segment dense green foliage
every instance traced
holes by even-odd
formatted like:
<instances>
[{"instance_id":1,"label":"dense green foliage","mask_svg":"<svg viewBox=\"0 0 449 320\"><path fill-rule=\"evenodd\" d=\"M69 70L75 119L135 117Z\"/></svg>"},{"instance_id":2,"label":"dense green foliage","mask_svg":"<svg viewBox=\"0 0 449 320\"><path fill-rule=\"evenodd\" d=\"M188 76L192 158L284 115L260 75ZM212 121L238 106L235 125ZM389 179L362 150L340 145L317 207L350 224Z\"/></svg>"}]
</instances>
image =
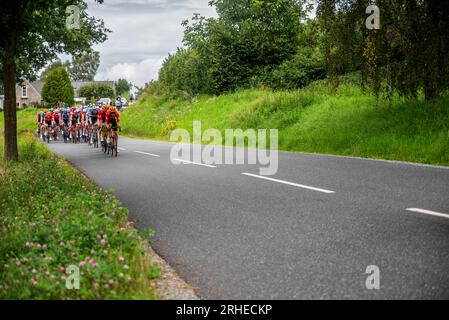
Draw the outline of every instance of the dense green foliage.
<instances>
[{"instance_id":1,"label":"dense green foliage","mask_svg":"<svg viewBox=\"0 0 449 320\"><path fill-rule=\"evenodd\" d=\"M68 61L63 62L59 59L57 59L49 64L41 73L40 76L40 80L45 81L47 76L55 69L59 67L63 67L68 68L70 64L70 62Z\"/></svg>"},{"instance_id":2,"label":"dense green foliage","mask_svg":"<svg viewBox=\"0 0 449 320\"><path fill-rule=\"evenodd\" d=\"M118 79L118 80L115 84L115 88L117 95L124 96L122 95L127 95L129 96L130 91L132 88L132 84L125 79Z\"/></svg>"},{"instance_id":3,"label":"dense green foliage","mask_svg":"<svg viewBox=\"0 0 449 320\"><path fill-rule=\"evenodd\" d=\"M449 85L449 6L448 1L388 0L375 1L380 9L381 30L370 30L364 25L367 18L366 8L371 2L364 0L327 0L305 1L281 0L260 1L256 0L240 0L234 1L218 0L209 2L217 8L218 18L207 19L196 14L191 20L185 20L184 48L167 58L160 72L160 81L168 86L191 94L206 93L218 94L242 88L265 86L276 89L289 89L300 88L318 79L330 77L336 87L340 75L356 71L362 72L362 85L378 95L389 97L395 93L415 99L422 93L427 100L447 92ZM316 19L305 18L311 2L316 6Z\"/></svg>"},{"instance_id":4,"label":"dense green foliage","mask_svg":"<svg viewBox=\"0 0 449 320\"><path fill-rule=\"evenodd\" d=\"M415 97L422 92L428 100L448 90L449 84L449 25L449 1L419 0L380 0L375 2L380 9L381 30L370 30L365 29L366 9L369 2L365 0L348 1L344 0L318 0L318 17L325 35L323 46L329 73L332 76L356 70L361 70L366 81L377 94L384 92L389 95L393 92L397 92L404 96Z\"/></svg>"},{"instance_id":5,"label":"dense green foliage","mask_svg":"<svg viewBox=\"0 0 449 320\"><path fill-rule=\"evenodd\" d=\"M90 100L105 98L115 99L114 98L115 94L112 86L106 83L96 82L91 82L93 83L89 83L82 86L78 89L78 95L87 99Z\"/></svg>"},{"instance_id":6,"label":"dense green foliage","mask_svg":"<svg viewBox=\"0 0 449 320\"><path fill-rule=\"evenodd\" d=\"M68 74L65 67L59 67L54 69L50 73L46 78L41 94L44 101L51 105L55 105L56 103L60 101L65 103L72 104L74 100L74 90L72 86L72 83Z\"/></svg>"},{"instance_id":7,"label":"dense green foliage","mask_svg":"<svg viewBox=\"0 0 449 320\"><path fill-rule=\"evenodd\" d=\"M251 0L237 1L215 0L210 3L217 8L218 18L207 19L196 14L192 19L182 22L185 28L184 41L185 49L178 49L177 53L167 58L160 72L159 80L167 86L193 94L202 93L220 93L254 85L268 85L273 87L290 88L302 87L314 80L324 77L322 57L317 51L311 56L307 56L316 49L310 46L312 41L308 41L313 34L305 32L308 25L305 21L306 11L303 0L281 0L259 1ZM292 66L299 69L291 71ZM315 22L315 30L319 26ZM313 46L317 46L318 38ZM308 58L303 61L304 54Z\"/></svg>"},{"instance_id":8,"label":"dense green foliage","mask_svg":"<svg viewBox=\"0 0 449 320\"><path fill-rule=\"evenodd\" d=\"M216 128L223 131L230 128L255 129L273 128L279 130L279 148L283 150L377 158L436 164L449 165L449 142L448 138L449 122L449 97L442 97L430 102L419 100L411 102L397 96L392 97L391 101L377 101L375 96L365 92L353 82L358 82L357 77L348 77L348 80L340 79L343 84L335 91L329 83L320 82L304 89L292 91L276 91L256 89L245 90L219 96L203 95L193 98L167 90L159 84L152 85L132 108L123 112L121 118L123 133L133 136L163 139L168 139L168 133L175 128L182 128L192 132L192 124L194 120L201 120L203 129Z\"/></svg>"}]
</instances>

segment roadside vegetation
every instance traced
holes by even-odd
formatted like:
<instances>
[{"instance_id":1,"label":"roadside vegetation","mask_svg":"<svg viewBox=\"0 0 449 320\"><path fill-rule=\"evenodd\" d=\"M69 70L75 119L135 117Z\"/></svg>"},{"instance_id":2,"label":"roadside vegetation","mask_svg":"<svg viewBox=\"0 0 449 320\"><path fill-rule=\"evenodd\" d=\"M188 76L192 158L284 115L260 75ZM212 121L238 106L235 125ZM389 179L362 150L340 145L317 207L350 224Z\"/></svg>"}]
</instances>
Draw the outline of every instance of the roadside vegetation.
<instances>
[{"instance_id":1,"label":"roadside vegetation","mask_svg":"<svg viewBox=\"0 0 449 320\"><path fill-rule=\"evenodd\" d=\"M20 161L8 164L0 163L0 299L155 299L153 280L158 276L159 268L150 261L145 249L145 243L151 235L152 231L138 232L128 220L128 212L114 196L112 191L103 191L61 159L51 154L41 143L37 142L30 130L34 130L34 121L36 110L19 111L19 139ZM78 266L80 271L80 290L70 290L66 289L67 269L71 266ZM0 152L3 152L3 140L0 140ZM0 113L0 122L4 116Z\"/></svg>"},{"instance_id":2,"label":"roadside vegetation","mask_svg":"<svg viewBox=\"0 0 449 320\"><path fill-rule=\"evenodd\" d=\"M449 97L445 96L429 101L423 99L409 100L396 96L388 100L377 100L375 96L364 91L352 81L347 81L334 91L331 85L321 80L305 88L291 91L274 91L267 89L247 89L218 96L207 95L191 96L165 89L161 84L154 84L148 88L135 105L122 114L123 133L129 136L167 140L172 129L183 128L192 133L192 123L196 120L201 120L203 130L214 128L223 131L230 128L253 129L266 128L279 129L279 149L289 151L297 151L406 161L440 165L449 165Z\"/></svg>"}]
</instances>

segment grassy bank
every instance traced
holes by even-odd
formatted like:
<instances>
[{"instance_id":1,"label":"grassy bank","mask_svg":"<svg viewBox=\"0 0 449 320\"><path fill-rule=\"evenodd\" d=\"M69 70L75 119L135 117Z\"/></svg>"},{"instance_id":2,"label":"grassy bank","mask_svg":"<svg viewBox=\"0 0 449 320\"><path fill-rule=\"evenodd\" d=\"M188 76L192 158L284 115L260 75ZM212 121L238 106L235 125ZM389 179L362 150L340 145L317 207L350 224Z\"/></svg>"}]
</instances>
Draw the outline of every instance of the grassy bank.
<instances>
[{"instance_id":1,"label":"grassy bank","mask_svg":"<svg viewBox=\"0 0 449 320\"><path fill-rule=\"evenodd\" d=\"M200 96L193 99L159 92L155 90L146 92L136 104L122 115L123 132L130 136L152 138L166 140L171 129L182 128L191 132L193 120L201 120L203 129L214 128L224 131L229 128L270 128L279 129L279 146L282 150L376 158L417 162L440 165L449 165L449 97L441 98L431 102L417 101L407 101L396 97L389 101L380 100L377 104L376 98L362 91L358 86L351 84L342 85L335 93L325 83L318 83L305 89L285 92L274 92L267 90L246 90L220 96Z\"/></svg>"},{"instance_id":2,"label":"grassy bank","mask_svg":"<svg viewBox=\"0 0 449 320\"><path fill-rule=\"evenodd\" d=\"M127 209L114 197L113 193L101 190L62 160L54 156L29 133L25 133L26 129L31 129L36 111L21 111L19 115L20 147L20 162L6 166L1 164L0 181L0 299L156 299L153 289L153 279L158 276L159 268L152 264L144 249L143 234L138 232L128 220ZM78 266L80 271L80 290L70 290L66 289L67 269L71 266Z\"/></svg>"}]
</instances>

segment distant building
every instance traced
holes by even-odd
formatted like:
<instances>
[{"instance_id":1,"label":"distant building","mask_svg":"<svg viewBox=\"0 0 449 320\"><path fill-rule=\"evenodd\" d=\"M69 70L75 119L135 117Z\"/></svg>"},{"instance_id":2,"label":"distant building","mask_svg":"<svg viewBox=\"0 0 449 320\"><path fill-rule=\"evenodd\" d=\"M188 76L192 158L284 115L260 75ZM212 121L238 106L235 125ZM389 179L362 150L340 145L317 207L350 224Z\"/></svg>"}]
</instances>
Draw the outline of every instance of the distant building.
<instances>
[{"instance_id":1,"label":"distant building","mask_svg":"<svg viewBox=\"0 0 449 320\"><path fill-rule=\"evenodd\" d=\"M29 106L37 106L43 104L43 100L41 95L42 89L44 85L44 81L38 80L31 82L24 80L22 84L18 84L16 87L16 98L17 108L21 108ZM75 92L75 101L82 101L82 97L79 97L77 93L79 88L85 85L93 82L76 81L72 81L72 86ZM110 85L115 89L115 85L113 81L95 81L95 83L105 83ZM0 99L0 108L4 107L3 106L3 99Z\"/></svg>"},{"instance_id":2,"label":"distant building","mask_svg":"<svg viewBox=\"0 0 449 320\"><path fill-rule=\"evenodd\" d=\"M41 96L41 92L44 84L44 82L39 80L31 82L26 80L21 84L16 85L16 103L18 108L22 108L28 106L36 106L41 105L43 101Z\"/></svg>"}]
</instances>

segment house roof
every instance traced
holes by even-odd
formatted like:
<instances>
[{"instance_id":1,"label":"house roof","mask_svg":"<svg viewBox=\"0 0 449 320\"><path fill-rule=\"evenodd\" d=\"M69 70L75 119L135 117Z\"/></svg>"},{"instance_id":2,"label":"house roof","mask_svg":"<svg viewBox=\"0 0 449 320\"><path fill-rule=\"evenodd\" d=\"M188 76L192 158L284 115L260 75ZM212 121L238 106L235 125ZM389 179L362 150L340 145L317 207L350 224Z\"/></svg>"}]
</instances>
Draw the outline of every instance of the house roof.
<instances>
[{"instance_id":1,"label":"house roof","mask_svg":"<svg viewBox=\"0 0 449 320\"><path fill-rule=\"evenodd\" d=\"M37 81L29 82L29 83L35 90L40 96L41 94L41 92L44 85L44 82L40 80L35 80Z\"/></svg>"}]
</instances>

